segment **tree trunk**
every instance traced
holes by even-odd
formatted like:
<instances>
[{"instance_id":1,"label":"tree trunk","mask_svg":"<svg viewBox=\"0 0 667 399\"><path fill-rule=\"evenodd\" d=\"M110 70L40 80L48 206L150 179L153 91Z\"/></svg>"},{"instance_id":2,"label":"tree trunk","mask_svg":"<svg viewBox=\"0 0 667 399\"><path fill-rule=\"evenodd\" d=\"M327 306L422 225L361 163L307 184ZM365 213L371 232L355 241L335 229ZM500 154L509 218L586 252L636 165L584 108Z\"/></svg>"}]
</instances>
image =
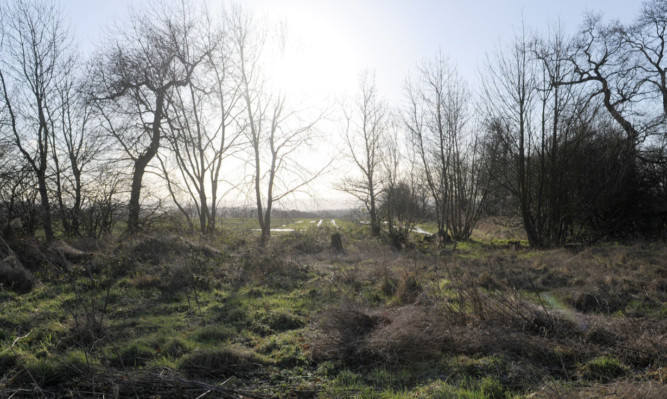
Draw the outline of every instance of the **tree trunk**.
<instances>
[{"instance_id":1,"label":"tree trunk","mask_svg":"<svg viewBox=\"0 0 667 399\"><path fill-rule=\"evenodd\" d=\"M50 208L46 178L45 173L38 173L38 183L41 202L43 215L43 225L45 233L46 242L51 243L54 238Z\"/></svg>"},{"instance_id":2,"label":"tree trunk","mask_svg":"<svg viewBox=\"0 0 667 399\"><path fill-rule=\"evenodd\" d=\"M74 205L72 211L71 230L73 234L77 236L80 235L80 227L81 205L81 171L77 168L73 168L73 172L75 180L75 200Z\"/></svg>"},{"instance_id":3,"label":"tree trunk","mask_svg":"<svg viewBox=\"0 0 667 399\"><path fill-rule=\"evenodd\" d=\"M209 213L207 205L207 200L204 187L204 182L202 177L199 182L199 188L200 210L200 230L202 234L206 234L207 230L207 222L209 218Z\"/></svg>"},{"instance_id":4,"label":"tree trunk","mask_svg":"<svg viewBox=\"0 0 667 399\"><path fill-rule=\"evenodd\" d=\"M131 233L137 233L139 230L139 220L140 206L139 202L141 193L142 181L146 166L157 153L159 147L160 137L161 122L163 114L163 107L165 94L164 90L157 91L156 104L154 118L151 129L151 142L146 151L135 160L129 205L128 222L128 231Z\"/></svg>"}]
</instances>

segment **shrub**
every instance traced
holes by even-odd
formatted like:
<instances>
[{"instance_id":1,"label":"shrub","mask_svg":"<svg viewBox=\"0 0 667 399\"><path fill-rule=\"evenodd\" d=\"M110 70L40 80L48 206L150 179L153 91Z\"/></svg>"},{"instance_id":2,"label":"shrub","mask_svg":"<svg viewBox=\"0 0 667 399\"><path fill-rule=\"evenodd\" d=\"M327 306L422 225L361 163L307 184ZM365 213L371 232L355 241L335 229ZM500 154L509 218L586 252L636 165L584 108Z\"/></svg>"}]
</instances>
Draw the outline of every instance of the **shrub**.
<instances>
[{"instance_id":1,"label":"shrub","mask_svg":"<svg viewBox=\"0 0 667 399\"><path fill-rule=\"evenodd\" d=\"M347 364L364 364L370 362L369 354L363 349L363 343L367 335L385 320L379 315L371 315L360 309L355 309L349 305L342 307L329 309L322 314L316 327L320 334L312 343L311 355L316 361L333 360L340 360Z\"/></svg>"},{"instance_id":2,"label":"shrub","mask_svg":"<svg viewBox=\"0 0 667 399\"><path fill-rule=\"evenodd\" d=\"M100 321L98 316L92 313L85 313L77 316L69 321L69 331L62 339L62 344L67 345L73 345L84 346L89 345L106 336L107 332L107 328L106 323Z\"/></svg>"},{"instance_id":3,"label":"shrub","mask_svg":"<svg viewBox=\"0 0 667 399\"><path fill-rule=\"evenodd\" d=\"M160 351L162 355L164 355L177 358L182 356L191 351L191 346L185 341L181 339L177 338L172 338L162 345Z\"/></svg>"},{"instance_id":4,"label":"shrub","mask_svg":"<svg viewBox=\"0 0 667 399\"><path fill-rule=\"evenodd\" d=\"M311 353L315 361L332 360L339 360L348 365L370 364L381 362L392 365L425 360L440 356L445 345L445 334L444 321L435 314L428 312L423 308L415 306L409 306L373 312L348 307L328 309L322 317L317 328L319 333L312 342Z\"/></svg>"},{"instance_id":5,"label":"shrub","mask_svg":"<svg viewBox=\"0 0 667 399\"><path fill-rule=\"evenodd\" d=\"M407 306L383 312L386 321L380 325L367 336L363 345L364 349L387 363L394 364L408 363L426 360L439 356L445 343L445 332L444 323L437 315L428 313L424 308L414 306Z\"/></svg>"},{"instance_id":6,"label":"shrub","mask_svg":"<svg viewBox=\"0 0 667 399\"><path fill-rule=\"evenodd\" d=\"M600 295L596 295L592 293L584 292L577 292L574 296L572 300L572 306L580 312L589 313L591 312L608 313L610 309L607 300Z\"/></svg>"},{"instance_id":7,"label":"shrub","mask_svg":"<svg viewBox=\"0 0 667 399\"><path fill-rule=\"evenodd\" d=\"M36 282L34 277L31 272L27 269L14 252L4 240L0 237L0 286L5 287L18 293L26 293L32 290Z\"/></svg>"},{"instance_id":8,"label":"shrub","mask_svg":"<svg viewBox=\"0 0 667 399\"><path fill-rule=\"evenodd\" d=\"M261 320L270 327L273 331L280 332L296 329L302 328L305 324L302 319L290 313L280 311L282 312L272 312L265 315Z\"/></svg>"},{"instance_id":9,"label":"shrub","mask_svg":"<svg viewBox=\"0 0 667 399\"><path fill-rule=\"evenodd\" d=\"M0 260L0 284L1 286L19 293L26 293L32 290L36 282L34 276L19 262L17 258L12 255Z\"/></svg>"},{"instance_id":10,"label":"shrub","mask_svg":"<svg viewBox=\"0 0 667 399\"><path fill-rule=\"evenodd\" d=\"M278 245L280 252L287 253L293 251L297 251L306 254L316 254L321 252L325 249L325 245L320 240L321 238L318 230L313 229L309 229L305 231L296 231L281 235Z\"/></svg>"},{"instance_id":11,"label":"shrub","mask_svg":"<svg viewBox=\"0 0 667 399\"><path fill-rule=\"evenodd\" d=\"M41 387L49 387L69 382L73 379L82 377L92 371L86 360L85 354L80 350L74 350L67 353L60 359L47 358L45 359L36 359L33 357L28 357L25 362L25 369L26 373L17 373L12 380L12 383L18 385L25 385L37 383Z\"/></svg>"},{"instance_id":12,"label":"shrub","mask_svg":"<svg viewBox=\"0 0 667 399\"><path fill-rule=\"evenodd\" d=\"M274 289L293 290L299 286L310 277L311 269L310 267L271 253L246 253L241 260L238 281L244 283L249 281Z\"/></svg>"}]
</instances>

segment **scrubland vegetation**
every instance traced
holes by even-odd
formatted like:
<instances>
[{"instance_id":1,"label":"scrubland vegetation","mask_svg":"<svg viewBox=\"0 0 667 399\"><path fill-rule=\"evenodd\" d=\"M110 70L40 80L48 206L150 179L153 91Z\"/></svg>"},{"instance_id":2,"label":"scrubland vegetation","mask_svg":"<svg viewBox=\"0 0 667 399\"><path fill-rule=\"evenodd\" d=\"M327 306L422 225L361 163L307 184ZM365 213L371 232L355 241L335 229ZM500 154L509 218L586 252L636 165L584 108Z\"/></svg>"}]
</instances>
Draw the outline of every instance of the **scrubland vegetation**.
<instances>
[{"instance_id":1,"label":"scrubland vegetation","mask_svg":"<svg viewBox=\"0 0 667 399\"><path fill-rule=\"evenodd\" d=\"M0 391L3 397L209 397L236 398L295 397L427 398L588 397L661 398L666 394L665 354L667 331L667 250L663 243L602 244L583 248L532 250L517 233L491 223L481 223L471 241L440 246L415 233L400 251L386 238L370 239L370 226L338 219L336 225L284 221L297 231L277 234L268 246L259 247L260 234L238 227L207 237L185 232L164 221L140 236L69 240L45 248L28 239L12 241L13 253L4 253L2 291L0 295ZM7 276L6 261L13 256L28 269L24 277ZM341 233L344 250L331 249L331 234Z\"/></svg>"},{"instance_id":2,"label":"scrubland vegetation","mask_svg":"<svg viewBox=\"0 0 667 399\"><path fill-rule=\"evenodd\" d=\"M129 11L90 56L79 55L61 3L32 0L0 2L0 397L181 398L524 398L667 398L665 363L667 344L667 53L667 0L645 0L632 22L607 21L589 12L574 33L557 26L532 33L524 26L489 54L476 87L469 87L451 59L439 53L417 65L406 78L400 106L385 100L372 70L360 73L358 92L336 104L309 104L281 91L269 77L286 38L239 5L223 3L209 9L197 1L158 1ZM308 210L286 211L286 200L325 199L335 190L357 200L358 213L345 219L280 219ZM317 193L312 183L328 172L339 179Z\"/></svg>"}]
</instances>

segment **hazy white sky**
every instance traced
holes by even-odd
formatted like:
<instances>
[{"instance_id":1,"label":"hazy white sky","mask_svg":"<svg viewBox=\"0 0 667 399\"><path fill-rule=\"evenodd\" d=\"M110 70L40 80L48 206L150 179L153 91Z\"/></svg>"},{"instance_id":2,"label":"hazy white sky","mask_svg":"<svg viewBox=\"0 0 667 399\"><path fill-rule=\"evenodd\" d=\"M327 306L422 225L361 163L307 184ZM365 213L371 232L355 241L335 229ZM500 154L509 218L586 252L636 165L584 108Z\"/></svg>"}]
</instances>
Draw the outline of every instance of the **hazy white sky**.
<instances>
[{"instance_id":1,"label":"hazy white sky","mask_svg":"<svg viewBox=\"0 0 667 399\"><path fill-rule=\"evenodd\" d=\"M325 0L246 0L239 2L260 17L276 22L284 22L287 27L289 48L282 61L271 65L271 73L276 84L312 100L327 98L329 105L356 90L359 72L364 69L376 70L379 93L395 105L400 105L405 77L421 60L431 57L438 51L449 56L472 87L479 81L479 69L484 63L486 54L493 54L500 43L509 41L524 21L527 31L543 30L559 21L568 32L575 32L586 11L602 12L606 19L632 20L639 12L642 0ZM151 2L135 0L62 0L63 7L69 15L84 55L100 43L114 20L123 21L129 7L142 8ZM321 180L316 191L326 191L326 199L319 204L324 208L351 205L350 197L332 189L336 175ZM223 0L191 0L206 1L210 8L218 8ZM335 129L329 128L328 134L333 137Z\"/></svg>"},{"instance_id":2,"label":"hazy white sky","mask_svg":"<svg viewBox=\"0 0 667 399\"><path fill-rule=\"evenodd\" d=\"M280 75L285 85L308 91L329 92L332 96L355 88L359 71L365 68L376 69L379 87L384 95L393 100L399 100L405 75L421 60L440 50L454 61L462 75L473 85L478 78L478 65L482 64L487 53L492 52L499 42L510 39L523 20L528 30L542 29L559 21L570 31L576 29L585 11L600 11L609 19L631 20L637 14L641 5L641 0L374 0L246 0L239 2L261 16L286 23L291 46L290 51L284 61L273 73ZM149 3L137 0L62 0L63 6L69 14L84 51L90 50L104 37L105 29L115 19L122 20L127 13L128 6L143 7ZM209 7L217 8L222 0L208 0Z\"/></svg>"}]
</instances>

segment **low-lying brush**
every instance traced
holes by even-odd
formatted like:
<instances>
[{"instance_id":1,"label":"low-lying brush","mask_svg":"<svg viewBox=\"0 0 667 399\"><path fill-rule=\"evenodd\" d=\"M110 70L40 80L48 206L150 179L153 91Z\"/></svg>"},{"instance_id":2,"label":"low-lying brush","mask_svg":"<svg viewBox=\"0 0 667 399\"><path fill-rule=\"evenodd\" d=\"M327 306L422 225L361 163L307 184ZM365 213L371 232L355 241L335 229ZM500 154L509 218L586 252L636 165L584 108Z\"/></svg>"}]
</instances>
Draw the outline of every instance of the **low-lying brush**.
<instances>
[{"instance_id":1,"label":"low-lying brush","mask_svg":"<svg viewBox=\"0 0 667 399\"><path fill-rule=\"evenodd\" d=\"M347 305L329 309L325 311L317 325L317 337L312 343L311 355L316 361L335 360L351 365L382 363L388 365L396 365L406 362L422 361L440 355L446 340L446 326L439 316L428 312L423 307L411 306L370 311Z\"/></svg>"},{"instance_id":2,"label":"low-lying brush","mask_svg":"<svg viewBox=\"0 0 667 399\"><path fill-rule=\"evenodd\" d=\"M267 360L263 358L248 348L237 346L225 346L223 347L197 350L184 356L181 361L180 370L190 377L197 377L207 379L225 379L231 376L243 376L268 364Z\"/></svg>"},{"instance_id":3,"label":"low-lying brush","mask_svg":"<svg viewBox=\"0 0 667 399\"><path fill-rule=\"evenodd\" d=\"M494 241L410 247L397 251L386 242L366 237L368 227L342 223L336 230L345 244L344 252L328 247L333 227L277 235L264 248L239 233L204 238L165 234L122 238L80 246L92 256L65 269L45 263L28 268L40 282L21 293L7 290L6 284L0 291L0 397L38 392L53 396L85 397L92 391L100 396L223 397L464 397L487 398L524 397L586 397L605 396L662 398L667 377L664 371L667 335L664 246L648 243L624 246L607 244L571 251L566 249L532 250L520 242L520 249L508 247L513 236Z\"/></svg>"}]
</instances>

